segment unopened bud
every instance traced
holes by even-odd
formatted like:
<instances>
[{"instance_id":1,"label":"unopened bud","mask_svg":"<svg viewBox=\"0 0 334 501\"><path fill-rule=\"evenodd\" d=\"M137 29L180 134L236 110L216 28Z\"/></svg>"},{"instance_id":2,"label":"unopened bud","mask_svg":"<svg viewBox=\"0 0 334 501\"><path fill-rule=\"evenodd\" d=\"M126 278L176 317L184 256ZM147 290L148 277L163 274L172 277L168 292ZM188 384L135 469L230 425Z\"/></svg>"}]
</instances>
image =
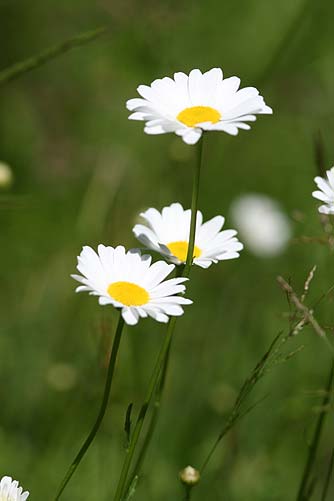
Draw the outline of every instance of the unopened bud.
<instances>
[{"instance_id":1,"label":"unopened bud","mask_svg":"<svg viewBox=\"0 0 334 501\"><path fill-rule=\"evenodd\" d=\"M200 478L200 474L198 470L197 470L191 466L188 466L179 472L179 477L182 483L190 487L195 485L199 482Z\"/></svg>"}]
</instances>

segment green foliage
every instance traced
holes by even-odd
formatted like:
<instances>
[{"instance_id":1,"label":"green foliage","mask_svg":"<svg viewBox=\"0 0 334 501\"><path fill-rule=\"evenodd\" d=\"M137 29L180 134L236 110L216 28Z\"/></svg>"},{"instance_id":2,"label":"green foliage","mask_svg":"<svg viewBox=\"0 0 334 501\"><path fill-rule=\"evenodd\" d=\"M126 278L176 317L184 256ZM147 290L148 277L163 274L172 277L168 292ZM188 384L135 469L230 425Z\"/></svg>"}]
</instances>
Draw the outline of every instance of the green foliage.
<instances>
[{"instance_id":1,"label":"green foliage","mask_svg":"<svg viewBox=\"0 0 334 501\"><path fill-rule=\"evenodd\" d=\"M221 66L227 76L239 74L243 85L257 85L275 114L258 120L251 131L232 137L219 133L208 136L199 200L205 219L223 213L232 228L229 209L234 197L247 192L263 192L279 200L292 219L295 238L284 255L261 260L245 249L240 259L193 272L188 292L195 304L177 324L159 422L140 477L129 492L128 499L140 501L182 499L183 491L178 482L178 471L188 464L200 465L230 417L243 382L277 332L290 333L291 312L276 282L277 274L288 278L300 299L306 274L316 264L318 268L307 298L310 310L334 283L329 246L318 244L324 233L311 194L317 169L314 158L321 130L323 164L329 169L334 159L334 85L332 23L334 8L331 2L244 0L236 3L211 0L205 2L136 0L89 2L85 0L22 2L1 2L1 69L8 67L93 27L110 25L110 33L16 79L1 88L0 119L0 160L11 165L16 180L9 191L0 193L1 259L0 394L0 475L11 474L31 493L31 499L51 499L69 464L94 421L100 403L112 335L118 317L110 308L98 306L95 298L74 294L73 271L82 244L138 245L130 232L139 212L148 207L161 207L177 200L190 207L190 182L194 151L172 135L150 137L143 134L141 124L128 121L124 101L136 95L136 86L176 71ZM289 338L289 348L281 361L304 345L303 351L269 373L253 388L249 406L269 395L229 431L211 459L192 499L236 501L277 501L293 499L298 489L313 428L318 416L324 379L331 361L331 352L306 322L300 335ZM124 449L124 417L130 401L137 415L166 329L147 319L134 328L126 328L112 392L113 409L107 415L97 439L64 494L63 500L112 500L121 466ZM324 427L314 474L318 479L314 499L319 499L330 463L334 442L333 427ZM313 313L330 340L333 334L333 295L331 290L314 309ZM334 492L329 485L328 500Z\"/></svg>"}]
</instances>

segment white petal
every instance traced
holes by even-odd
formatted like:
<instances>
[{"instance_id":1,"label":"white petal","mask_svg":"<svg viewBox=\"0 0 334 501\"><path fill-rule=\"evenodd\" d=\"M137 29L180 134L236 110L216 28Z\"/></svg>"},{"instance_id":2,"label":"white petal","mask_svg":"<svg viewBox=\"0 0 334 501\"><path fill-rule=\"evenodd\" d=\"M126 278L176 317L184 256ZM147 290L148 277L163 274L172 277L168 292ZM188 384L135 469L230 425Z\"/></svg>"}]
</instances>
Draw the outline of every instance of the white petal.
<instances>
[{"instance_id":1,"label":"white petal","mask_svg":"<svg viewBox=\"0 0 334 501\"><path fill-rule=\"evenodd\" d=\"M190 72L189 77L188 86L191 105L194 106L198 105L202 103L203 92L202 75L201 71L198 69L194 69Z\"/></svg>"},{"instance_id":2,"label":"white petal","mask_svg":"<svg viewBox=\"0 0 334 501\"><path fill-rule=\"evenodd\" d=\"M328 180L330 185L334 192L334 167L326 172Z\"/></svg>"},{"instance_id":3,"label":"white petal","mask_svg":"<svg viewBox=\"0 0 334 501\"><path fill-rule=\"evenodd\" d=\"M147 100L139 98L133 98L135 99L131 99L126 102L126 105L129 110L132 111L140 107L146 107L150 105L150 104Z\"/></svg>"},{"instance_id":4,"label":"white petal","mask_svg":"<svg viewBox=\"0 0 334 501\"><path fill-rule=\"evenodd\" d=\"M201 240L206 241L211 239L220 231L224 224L225 220L223 216L215 216L215 217L208 221L203 224L200 228L198 232L198 243L200 244Z\"/></svg>"},{"instance_id":5,"label":"white petal","mask_svg":"<svg viewBox=\"0 0 334 501\"><path fill-rule=\"evenodd\" d=\"M240 85L240 80L237 76L233 76L223 80L220 85L218 90L217 91L219 99L220 102L224 103L226 100L231 98L237 91Z\"/></svg>"},{"instance_id":6,"label":"white petal","mask_svg":"<svg viewBox=\"0 0 334 501\"><path fill-rule=\"evenodd\" d=\"M312 196L317 199L328 203L331 201L331 197L328 196L328 195L321 191L314 191L313 193L312 191Z\"/></svg>"},{"instance_id":7,"label":"white petal","mask_svg":"<svg viewBox=\"0 0 334 501\"><path fill-rule=\"evenodd\" d=\"M179 285L171 287L162 283L152 291L150 293L150 297L153 299L151 300L169 296L173 296L177 294L182 293L185 291L185 286L181 285Z\"/></svg>"},{"instance_id":8,"label":"white petal","mask_svg":"<svg viewBox=\"0 0 334 501\"><path fill-rule=\"evenodd\" d=\"M157 305L172 304L188 305L193 303L193 301L189 299L182 296L170 296L166 297L154 299L153 299L151 304Z\"/></svg>"},{"instance_id":9,"label":"white petal","mask_svg":"<svg viewBox=\"0 0 334 501\"><path fill-rule=\"evenodd\" d=\"M175 267L173 264L168 265L168 264L162 261L158 261L158 262L153 263L149 270L148 271L146 277L146 283L150 285L151 289L157 285L161 282L172 272Z\"/></svg>"},{"instance_id":10,"label":"white petal","mask_svg":"<svg viewBox=\"0 0 334 501\"><path fill-rule=\"evenodd\" d=\"M148 314L157 321L159 322L166 323L168 322L169 318L167 315L157 309L153 306L151 308L147 307L145 308Z\"/></svg>"},{"instance_id":11,"label":"white petal","mask_svg":"<svg viewBox=\"0 0 334 501\"><path fill-rule=\"evenodd\" d=\"M193 264L195 264L205 269L206 269L211 265L213 261L210 259L199 258L195 258L193 261Z\"/></svg>"},{"instance_id":12,"label":"white petal","mask_svg":"<svg viewBox=\"0 0 334 501\"><path fill-rule=\"evenodd\" d=\"M146 246L154 250L160 251L159 250L159 245L157 237L155 233L151 229L146 227L146 226L139 224L138 224L133 228L133 232L138 240Z\"/></svg>"},{"instance_id":13,"label":"white petal","mask_svg":"<svg viewBox=\"0 0 334 501\"><path fill-rule=\"evenodd\" d=\"M193 128L195 129L187 129L186 131L182 133L182 137L183 141L187 144L192 145L196 144L200 138L202 134L202 130L197 128Z\"/></svg>"},{"instance_id":14,"label":"white petal","mask_svg":"<svg viewBox=\"0 0 334 501\"><path fill-rule=\"evenodd\" d=\"M131 325L136 325L138 322L139 318L139 314L135 307L124 307L122 310L122 316L126 324Z\"/></svg>"},{"instance_id":15,"label":"white petal","mask_svg":"<svg viewBox=\"0 0 334 501\"><path fill-rule=\"evenodd\" d=\"M179 316L183 315L184 311L182 307L180 305L176 304L169 304L167 303L163 305L162 309L165 314L172 316Z\"/></svg>"},{"instance_id":16,"label":"white petal","mask_svg":"<svg viewBox=\"0 0 334 501\"><path fill-rule=\"evenodd\" d=\"M99 300L99 304L102 305L114 304L114 300L110 297L104 296L100 296L98 302Z\"/></svg>"},{"instance_id":17,"label":"white petal","mask_svg":"<svg viewBox=\"0 0 334 501\"><path fill-rule=\"evenodd\" d=\"M321 190L327 195L330 197L333 197L334 193L333 189L331 187L327 181L320 177L316 177L315 180L316 183L320 189Z\"/></svg>"},{"instance_id":18,"label":"white petal","mask_svg":"<svg viewBox=\"0 0 334 501\"><path fill-rule=\"evenodd\" d=\"M216 256L217 259L221 261L222 260L227 260L234 259L240 257L240 254L236 252L226 252Z\"/></svg>"},{"instance_id":19,"label":"white petal","mask_svg":"<svg viewBox=\"0 0 334 501\"><path fill-rule=\"evenodd\" d=\"M226 123L222 121L216 124L214 130L219 131L223 131L231 135L238 135L238 129L234 124L226 122Z\"/></svg>"},{"instance_id":20,"label":"white petal","mask_svg":"<svg viewBox=\"0 0 334 501\"><path fill-rule=\"evenodd\" d=\"M318 212L329 215L334 214L334 206L328 206L322 205L324 206L320 206L318 210L320 211Z\"/></svg>"},{"instance_id":21,"label":"white petal","mask_svg":"<svg viewBox=\"0 0 334 501\"><path fill-rule=\"evenodd\" d=\"M142 112L135 112L130 115L129 115L128 119L131 120L145 120L145 118L147 118L146 114Z\"/></svg>"},{"instance_id":22,"label":"white petal","mask_svg":"<svg viewBox=\"0 0 334 501\"><path fill-rule=\"evenodd\" d=\"M155 135L164 134L170 131L165 130L161 125L157 125L155 126L145 127L144 130L144 132L150 135Z\"/></svg>"}]
</instances>

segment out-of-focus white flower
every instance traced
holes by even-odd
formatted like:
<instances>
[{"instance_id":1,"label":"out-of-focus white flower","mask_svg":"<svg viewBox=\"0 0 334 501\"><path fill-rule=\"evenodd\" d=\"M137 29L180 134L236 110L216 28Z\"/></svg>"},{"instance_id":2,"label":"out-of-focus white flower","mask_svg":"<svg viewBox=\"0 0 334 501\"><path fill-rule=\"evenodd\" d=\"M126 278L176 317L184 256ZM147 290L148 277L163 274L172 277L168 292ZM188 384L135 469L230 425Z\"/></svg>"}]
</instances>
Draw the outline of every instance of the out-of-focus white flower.
<instances>
[{"instance_id":1,"label":"out-of-focus white flower","mask_svg":"<svg viewBox=\"0 0 334 501\"><path fill-rule=\"evenodd\" d=\"M277 202L266 195L253 193L240 196L233 203L231 207L231 215L235 225L239 231L242 238L245 244L245 248L249 250L260 257L273 256L280 254L285 248L291 236L291 228L290 221Z\"/></svg>"},{"instance_id":2,"label":"out-of-focus white flower","mask_svg":"<svg viewBox=\"0 0 334 501\"><path fill-rule=\"evenodd\" d=\"M0 482L0 501L25 501L29 495L29 491L23 492L23 488L19 486L19 482L15 480L8 476L3 476Z\"/></svg>"},{"instance_id":3,"label":"out-of-focus white flower","mask_svg":"<svg viewBox=\"0 0 334 501\"><path fill-rule=\"evenodd\" d=\"M166 77L153 81L150 86L140 85L137 90L141 97L128 100L127 107L132 113L128 119L145 121L146 123L144 131L148 134L161 134L173 132L182 137L183 141L188 144L195 144L201 136L203 131L222 131L237 136L239 129L250 129L248 122L256 121L256 114L272 114L272 109L266 105L263 98L255 87L239 89L240 79L235 76L224 79L222 69L214 68L204 73L197 69L193 69L189 75L181 72L175 73L173 78Z\"/></svg>"},{"instance_id":4,"label":"out-of-focus white flower","mask_svg":"<svg viewBox=\"0 0 334 501\"><path fill-rule=\"evenodd\" d=\"M124 321L130 325L136 324L140 318L150 316L160 322L166 323L170 316L179 316L184 313L182 305L192 304L191 300L178 295L186 290L183 284L188 278L179 277L167 280L164 279L174 270L174 265L169 265L162 260L151 264L151 255L141 255L140 251L133 249L127 252L123 246L117 246L116 248L99 245L97 254L91 247L85 246L79 256L77 269L82 275L72 275L73 278L83 284L76 288L76 292L87 291L92 295L99 296L99 304L104 305L110 304L117 308L121 308Z\"/></svg>"},{"instance_id":5,"label":"out-of-focus white flower","mask_svg":"<svg viewBox=\"0 0 334 501\"><path fill-rule=\"evenodd\" d=\"M180 203L174 203L169 206L164 207L160 213L157 209L151 208L139 215L145 220L147 225L137 224L133 229L135 236L147 247L158 252L164 256L170 261L179 265L186 262L190 229L191 209L184 210ZM225 221L224 217L219 215L204 223L202 213L197 211L195 242L193 260L193 264L197 265L203 268L208 268L211 264L223 260L233 259L239 257L239 252L243 247L236 237L237 232L234 230L227 230L221 231Z\"/></svg>"},{"instance_id":6,"label":"out-of-focus white flower","mask_svg":"<svg viewBox=\"0 0 334 501\"><path fill-rule=\"evenodd\" d=\"M315 198L321 201L325 202L325 205L320 206L318 209L319 212L325 214L334 214L334 167L326 172L327 180L319 176L315 177L314 181L318 185L319 190L313 192L312 195Z\"/></svg>"},{"instance_id":7,"label":"out-of-focus white flower","mask_svg":"<svg viewBox=\"0 0 334 501\"><path fill-rule=\"evenodd\" d=\"M13 175L12 170L9 165L3 162L0 162L0 188L6 188L10 187L13 181Z\"/></svg>"}]
</instances>

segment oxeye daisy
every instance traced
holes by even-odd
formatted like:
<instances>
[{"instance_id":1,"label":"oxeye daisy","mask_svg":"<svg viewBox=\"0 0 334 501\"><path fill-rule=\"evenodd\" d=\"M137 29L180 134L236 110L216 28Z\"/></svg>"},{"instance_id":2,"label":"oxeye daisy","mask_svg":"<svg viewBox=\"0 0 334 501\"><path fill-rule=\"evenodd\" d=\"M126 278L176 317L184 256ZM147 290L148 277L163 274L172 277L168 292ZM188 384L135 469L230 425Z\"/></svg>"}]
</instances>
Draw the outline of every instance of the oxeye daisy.
<instances>
[{"instance_id":1,"label":"oxeye daisy","mask_svg":"<svg viewBox=\"0 0 334 501\"><path fill-rule=\"evenodd\" d=\"M99 304L104 305L110 304L117 308L121 308L124 321L130 325L136 324L140 318L151 317L160 322L167 322L169 316L179 316L184 313L182 305L192 304L191 300L177 294L185 292L185 286L181 284L188 279L179 277L165 280L175 267L162 261L151 264L151 255L141 255L140 251L133 249L127 252L123 246L114 247L99 245L97 254L90 246L85 246L78 258L77 270L83 275L72 275L72 277L81 283L75 292L87 291L92 295L99 296Z\"/></svg>"},{"instance_id":2,"label":"oxeye daisy","mask_svg":"<svg viewBox=\"0 0 334 501\"><path fill-rule=\"evenodd\" d=\"M254 254L260 257L272 257L281 254L287 246L291 238L291 225L289 219L278 202L272 198L264 194L254 193L249 193L240 196L234 200L231 206L231 215L233 223L238 229L247 249Z\"/></svg>"},{"instance_id":3,"label":"oxeye daisy","mask_svg":"<svg viewBox=\"0 0 334 501\"><path fill-rule=\"evenodd\" d=\"M23 488L19 486L19 482L15 480L8 476L4 476L0 482L0 501L25 501L29 495L29 491L23 492Z\"/></svg>"},{"instance_id":4,"label":"oxeye daisy","mask_svg":"<svg viewBox=\"0 0 334 501\"><path fill-rule=\"evenodd\" d=\"M325 203L325 205L320 206L318 210L320 213L327 214L334 214L334 166L326 172L327 180L319 176L315 177L314 181L318 185L319 190L313 192L312 195L315 198Z\"/></svg>"},{"instance_id":5,"label":"oxeye daisy","mask_svg":"<svg viewBox=\"0 0 334 501\"><path fill-rule=\"evenodd\" d=\"M179 265L185 263L187 255L190 226L191 210L184 210L180 203L174 203L169 206L163 208L161 213L152 207L140 215L145 221L147 225L139 224L135 225L133 231L135 235L145 246L162 254L170 261ZM193 258L193 263L203 268L208 268L212 263L216 263L221 260L233 259L239 257L239 252L243 247L236 237L237 232L234 230L227 230L221 231L225 221L224 216L217 216L203 224L203 217L201 212L197 211L195 242Z\"/></svg>"},{"instance_id":6,"label":"oxeye daisy","mask_svg":"<svg viewBox=\"0 0 334 501\"><path fill-rule=\"evenodd\" d=\"M175 73L173 78L167 77L154 80L150 86L141 85L136 89L142 98L129 99L126 104L128 109L133 112L128 119L146 121L145 132L149 134L160 134L173 132L182 137L183 141L189 144L195 144L201 136L203 131L223 131L232 135L237 135L239 129L251 129L248 123L256 120L256 114L272 114L272 109L266 105L263 98L255 87L247 87L239 89L240 79L235 76L223 79L223 71L219 68L215 68L203 73L198 69L194 69L187 75L181 72Z\"/></svg>"}]
</instances>

